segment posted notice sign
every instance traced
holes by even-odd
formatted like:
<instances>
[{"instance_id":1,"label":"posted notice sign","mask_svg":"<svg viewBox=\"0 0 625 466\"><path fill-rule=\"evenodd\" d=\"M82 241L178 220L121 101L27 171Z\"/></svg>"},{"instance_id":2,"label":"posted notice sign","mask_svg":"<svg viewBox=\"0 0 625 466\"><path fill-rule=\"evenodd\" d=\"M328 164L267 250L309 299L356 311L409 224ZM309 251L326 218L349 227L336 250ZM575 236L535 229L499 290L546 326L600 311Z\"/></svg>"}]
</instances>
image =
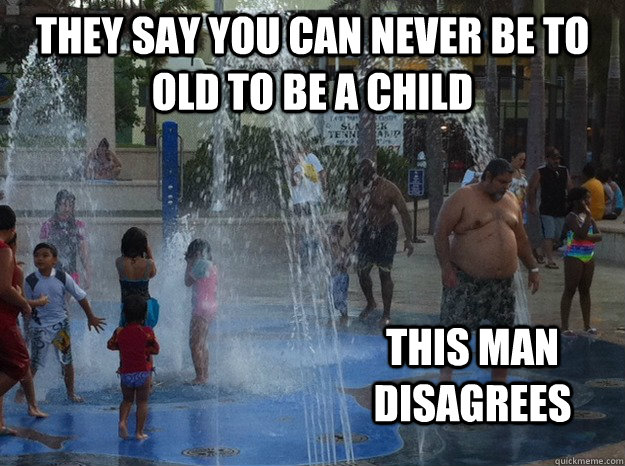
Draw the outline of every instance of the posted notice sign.
<instances>
[{"instance_id":1,"label":"posted notice sign","mask_svg":"<svg viewBox=\"0 0 625 466\"><path fill-rule=\"evenodd\" d=\"M324 117L324 136L325 144L329 146L344 146L353 147L357 146L358 140L359 118L359 114L347 114L327 113ZM403 155L403 148L404 134L403 129L404 123L402 114L390 113L376 115L376 139L378 147L390 148L395 150L399 155Z\"/></svg>"},{"instance_id":2,"label":"posted notice sign","mask_svg":"<svg viewBox=\"0 0 625 466\"><path fill-rule=\"evenodd\" d=\"M424 196L425 192L425 169L419 168L415 169L410 169L409 172L408 186L409 196L414 197L419 197Z\"/></svg>"}]
</instances>

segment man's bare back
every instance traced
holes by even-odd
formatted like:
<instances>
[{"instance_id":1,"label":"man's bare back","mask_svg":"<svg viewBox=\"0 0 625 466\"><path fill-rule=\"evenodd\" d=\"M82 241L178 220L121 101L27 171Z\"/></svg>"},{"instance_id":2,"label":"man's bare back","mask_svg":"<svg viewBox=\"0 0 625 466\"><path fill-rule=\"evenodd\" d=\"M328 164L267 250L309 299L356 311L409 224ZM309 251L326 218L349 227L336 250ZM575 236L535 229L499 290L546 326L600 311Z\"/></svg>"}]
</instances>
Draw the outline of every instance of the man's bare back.
<instances>
[{"instance_id":1,"label":"man's bare back","mask_svg":"<svg viewBox=\"0 0 625 466\"><path fill-rule=\"evenodd\" d=\"M521 216L518 203L511 193L506 193L500 201L495 201L475 185L470 185L457 191L454 195L458 197L454 208L461 211L459 220L454 227L450 245L451 261L459 269L476 278L508 278L513 276L518 267L517 250L517 244L515 229L519 227Z\"/></svg>"}]
</instances>

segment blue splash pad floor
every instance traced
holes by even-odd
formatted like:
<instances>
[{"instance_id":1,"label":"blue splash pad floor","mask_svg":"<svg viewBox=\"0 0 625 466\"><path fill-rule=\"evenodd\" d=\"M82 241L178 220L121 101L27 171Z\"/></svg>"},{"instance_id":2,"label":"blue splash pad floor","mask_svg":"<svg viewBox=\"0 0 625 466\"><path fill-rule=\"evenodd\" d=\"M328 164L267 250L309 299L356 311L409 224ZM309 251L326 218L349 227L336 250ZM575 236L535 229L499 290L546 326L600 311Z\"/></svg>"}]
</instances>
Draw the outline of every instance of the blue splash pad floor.
<instances>
[{"instance_id":1,"label":"blue splash pad floor","mask_svg":"<svg viewBox=\"0 0 625 466\"><path fill-rule=\"evenodd\" d=\"M159 381L151 398L146 441L120 440L117 436L119 389L108 388L83 394L89 402L83 405L69 405L60 390L50 393L43 407L51 414L47 420L36 420L25 415L24 407L5 400L6 424L23 428L19 437L0 437L0 465L76 464L93 465L149 465L162 464L195 465L285 465L308 464L310 442L321 444L320 438L307 439L303 409L303 390L269 397L216 386L192 387L173 379ZM509 380L566 380L573 386L576 418L566 425L376 425L371 420L369 387L373 382L385 380L436 380L436 370L391 369L387 363L387 342L376 327L355 322L347 329L338 332L339 352L344 355L342 365L355 458L379 465L473 465L520 464L538 460L572 455L604 445L625 440L625 392L623 374L625 351L623 347L599 340L578 337L562 340L562 364L559 368L513 371ZM254 306L246 321L259 318L254 332L246 332L246 337L255 334L254 347L279 355L290 338L292 327L288 322L289 310ZM242 314L234 312L219 324L220 339L240 336ZM487 381L491 373L472 366L455 373L455 381ZM337 444L337 460L345 458L343 444L340 440ZM340 419L338 408L334 408L334 419ZM211 456L214 449L220 449L219 457ZM133 411L130 428L134 429ZM326 432L331 436L341 432Z\"/></svg>"}]
</instances>

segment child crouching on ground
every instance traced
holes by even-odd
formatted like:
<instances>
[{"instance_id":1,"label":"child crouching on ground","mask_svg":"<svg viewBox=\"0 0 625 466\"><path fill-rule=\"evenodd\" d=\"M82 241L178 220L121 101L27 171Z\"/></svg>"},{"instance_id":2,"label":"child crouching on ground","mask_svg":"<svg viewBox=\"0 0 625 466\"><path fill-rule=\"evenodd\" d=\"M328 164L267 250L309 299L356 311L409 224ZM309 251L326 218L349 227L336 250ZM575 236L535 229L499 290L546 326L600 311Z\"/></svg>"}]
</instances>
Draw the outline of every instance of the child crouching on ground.
<instances>
[{"instance_id":1,"label":"child crouching on ground","mask_svg":"<svg viewBox=\"0 0 625 466\"><path fill-rule=\"evenodd\" d=\"M214 319L217 312L217 287L218 283L217 272L217 267L213 264L210 246L206 240L196 239L189 244L185 257L187 264L185 275L185 285L192 288L192 316L190 326L189 341L196 377L190 384L205 384L208 380L208 369L209 357L207 345L207 338L209 326Z\"/></svg>"},{"instance_id":2,"label":"child crouching on ground","mask_svg":"<svg viewBox=\"0 0 625 466\"><path fill-rule=\"evenodd\" d=\"M340 313L340 324L346 324L348 320L348 298L349 276L347 272L349 264L349 257L345 248L341 245L341 241L343 233L342 227L340 223L336 223L330 226L329 235L330 250L332 262L331 276L332 294L332 302L334 309Z\"/></svg>"},{"instance_id":3,"label":"child crouching on ground","mask_svg":"<svg viewBox=\"0 0 625 466\"><path fill-rule=\"evenodd\" d=\"M85 292L75 282L69 274L60 269L55 269L58 254L56 248L48 243L39 243L35 248L33 253L35 266L39 269L25 278L25 295L28 300L37 300L43 295L48 297L49 303L33 308L29 324L29 328L31 351L31 365L33 378L38 369L44 365L47 352L50 346L54 346L61 365L67 391L68 399L73 402L83 402L82 398L75 393L74 384L74 371L72 359L69 319L65 296L66 292L72 295L79 303L87 317L89 331L92 327L99 333L105 324L105 319L97 317L93 313Z\"/></svg>"},{"instance_id":4,"label":"child crouching on ground","mask_svg":"<svg viewBox=\"0 0 625 466\"><path fill-rule=\"evenodd\" d=\"M150 327L144 326L147 313L147 302L144 297L137 295L130 295L124 300L123 311L126 325L117 328L107 344L108 349L115 351L120 351L121 364L118 370L123 399L120 405L119 426L119 436L123 439L128 438L128 419L134 400L137 404L136 419L136 438L140 441L148 438L144 431L145 424L148 412L148 402L153 368L151 356L159 353L159 346L154 333Z\"/></svg>"}]
</instances>

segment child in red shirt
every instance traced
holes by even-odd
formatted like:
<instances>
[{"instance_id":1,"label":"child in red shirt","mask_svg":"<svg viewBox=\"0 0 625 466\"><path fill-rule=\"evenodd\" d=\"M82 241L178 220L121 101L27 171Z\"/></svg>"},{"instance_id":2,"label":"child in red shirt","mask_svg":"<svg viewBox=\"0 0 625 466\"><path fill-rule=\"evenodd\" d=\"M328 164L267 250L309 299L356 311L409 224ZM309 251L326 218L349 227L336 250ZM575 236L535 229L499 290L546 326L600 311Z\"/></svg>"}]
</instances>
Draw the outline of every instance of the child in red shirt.
<instances>
[{"instance_id":1,"label":"child in red shirt","mask_svg":"<svg viewBox=\"0 0 625 466\"><path fill-rule=\"evenodd\" d=\"M148 400L151 383L151 374L153 369L152 356L159 353L159 345L152 329L144 325L147 312L147 302L145 298L138 295L132 295L125 298L123 310L125 321L124 327L118 327L107 344L108 349L120 351L121 361L119 370L123 400L120 405L119 436L125 440L128 436L127 422L133 402L136 398L137 407L136 436L137 440L143 440L149 437L143 432L148 411Z\"/></svg>"}]
</instances>

